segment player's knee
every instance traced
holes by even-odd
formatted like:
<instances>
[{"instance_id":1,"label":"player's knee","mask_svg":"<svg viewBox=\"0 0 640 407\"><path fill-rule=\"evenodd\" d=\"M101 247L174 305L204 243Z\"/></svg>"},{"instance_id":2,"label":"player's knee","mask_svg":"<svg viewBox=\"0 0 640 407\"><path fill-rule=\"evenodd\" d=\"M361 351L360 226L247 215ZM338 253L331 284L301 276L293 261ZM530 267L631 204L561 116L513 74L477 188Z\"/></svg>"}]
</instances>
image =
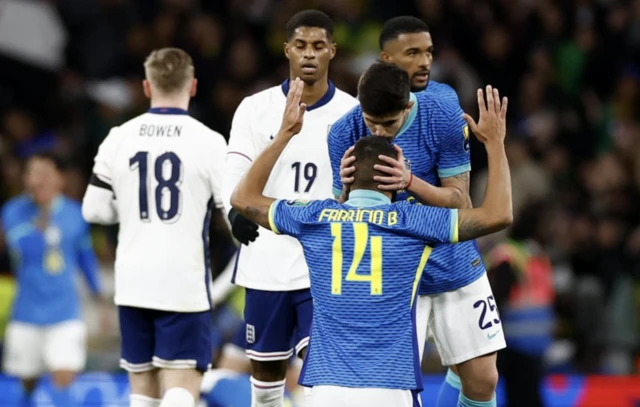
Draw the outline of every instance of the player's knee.
<instances>
[{"instance_id":1,"label":"player's knee","mask_svg":"<svg viewBox=\"0 0 640 407\"><path fill-rule=\"evenodd\" d=\"M271 361L265 362L252 360L251 365L252 377L263 382L275 382L284 380L286 376L288 365L288 360Z\"/></svg>"},{"instance_id":2,"label":"player's knee","mask_svg":"<svg viewBox=\"0 0 640 407\"><path fill-rule=\"evenodd\" d=\"M52 374L52 381L54 386L59 389L65 388L71 385L75 379L75 373L70 371L54 371Z\"/></svg>"},{"instance_id":3,"label":"player's knee","mask_svg":"<svg viewBox=\"0 0 640 407\"><path fill-rule=\"evenodd\" d=\"M196 400L189 390L182 388L178 387L170 388L165 392L159 407L195 407Z\"/></svg>"},{"instance_id":4,"label":"player's knee","mask_svg":"<svg viewBox=\"0 0 640 407\"><path fill-rule=\"evenodd\" d=\"M495 365L486 367L480 370L475 371L473 375L468 375L463 378L461 377L463 392L465 396L473 400L491 400L495 393L499 377L497 369Z\"/></svg>"}]
</instances>

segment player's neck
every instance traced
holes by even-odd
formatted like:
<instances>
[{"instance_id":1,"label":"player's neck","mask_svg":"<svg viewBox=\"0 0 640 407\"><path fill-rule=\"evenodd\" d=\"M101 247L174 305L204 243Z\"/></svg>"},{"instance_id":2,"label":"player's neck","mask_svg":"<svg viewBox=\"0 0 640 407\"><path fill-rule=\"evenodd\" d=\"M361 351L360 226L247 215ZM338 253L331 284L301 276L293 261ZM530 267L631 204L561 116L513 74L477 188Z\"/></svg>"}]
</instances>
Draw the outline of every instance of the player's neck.
<instances>
[{"instance_id":1,"label":"player's neck","mask_svg":"<svg viewBox=\"0 0 640 407\"><path fill-rule=\"evenodd\" d=\"M324 78L317 81L311 85L305 84L305 85L301 99L301 102L306 104L307 106L311 106L315 104L326 94L329 89L329 85L328 78Z\"/></svg>"},{"instance_id":2,"label":"player's neck","mask_svg":"<svg viewBox=\"0 0 640 407\"><path fill-rule=\"evenodd\" d=\"M183 99L177 98L155 98L151 100L150 108L176 108L184 110L188 110L189 106L189 98L181 98Z\"/></svg>"},{"instance_id":3,"label":"player's neck","mask_svg":"<svg viewBox=\"0 0 640 407\"><path fill-rule=\"evenodd\" d=\"M375 185L370 185L362 186L354 184L353 185L349 193L350 195L352 192L361 191L365 191L378 193L383 195L390 199L392 199L392 195L390 192L381 190L377 188L377 184Z\"/></svg>"}]
</instances>

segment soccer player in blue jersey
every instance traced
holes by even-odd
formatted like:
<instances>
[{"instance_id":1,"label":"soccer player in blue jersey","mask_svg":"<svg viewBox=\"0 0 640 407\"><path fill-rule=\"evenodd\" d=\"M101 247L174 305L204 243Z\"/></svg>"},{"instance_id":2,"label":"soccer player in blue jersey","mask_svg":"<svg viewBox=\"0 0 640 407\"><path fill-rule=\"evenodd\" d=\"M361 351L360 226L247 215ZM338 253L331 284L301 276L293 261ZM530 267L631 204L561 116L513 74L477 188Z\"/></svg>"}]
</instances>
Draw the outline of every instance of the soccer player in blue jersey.
<instances>
[{"instance_id":1,"label":"soccer player in blue jersey","mask_svg":"<svg viewBox=\"0 0 640 407\"><path fill-rule=\"evenodd\" d=\"M377 168L385 175L376 177L380 190L399 191L396 199L449 208L470 208L466 185L470 168L469 159L469 130L457 101L452 98L441 98L434 92L410 93L409 86L402 86L407 80L408 74L396 65L380 62L374 64L363 74L358 87L360 104L332 126L329 136L329 150L334 174L334 194L341 195L343 200L353 177L349 175L359 166L354 157L349 157L351 147L361 138L371 134L384 137L393 142L399 152L399 158L382 158L389 166ZM420 284L417 308L418 345L422 354L428 324L430 333L434 338L444 366L456 366L461 377L470 378L457 398L465 405L481 402L495 407L495 388L497 381L497 371L495 365L495 352L506 346L494 300L480 255L472 241L457 245L441 245L435 249Z\"/></svg>"},{"instance_id":2,"label":"soccer player in blue jersey","mask_svg":"<svg viewBox=\"0 0 640 407\"><path fill-rule=\"evenodd\" d=\"M434 44L426 22L412 16L401 16L390 19L384 25L379 36L380 60L398 65L409 74L412 92L428 91L432 95L459 105L458 97L454 89L449 86L429 79L434 56ZM451 365L446 379L441 386L435 407L450 407L456 405L459 397L461 384L471 396L482 400L491 398L497 384L497 373L494 356L481 357L467 360L459 359L458 363L467 362L468 369L463 368L460 377L457 365ZM461 208L471 208L471 201L469 197L469 167L465 167L439 172L440 184L445 188L449 188L451 192L448 202L432 202L433 204ZM417 318L420 335L426 335L426 330L431 313L437 314L442 303L432 296L433 292L427 284L421 284L419 291L420 295ZM466 139L458 153L467 164L468 145ZM459 352L467 356L468 351L464 349ZM424 202L429 202L429 195ZM396 161L396 166L400 167Z\"/></svg>"},{"instance_id":3,"label":"soccer player in blue jersey","mask_svg":"<svg viewBox=\"0 0 640 407\"><path fill-rule=\"evenodd\" d=\"M380 191L374 177L382 175L378 168L388 165L380 157L397 157L397 152L384 137L365 137L356 143L353 153L357 160L354 180L346 192L347 201L343 204L334 200L294 201L277 200L263 196L263 190L275 163L293 136L300 131L306 106L299 103L303 85L297 78L289 93L281 127L275 139L256 160L233 194L230 202L240 214L266 228L295 237L301 242L309 268L314 309L310 344L300 380L304 386L313 387L311 407L326 406L340 407L415 406L422 386L415 323L414 301L419 280L432 252L432 246L439 243L464 241L502 229L511 223L512 212L509 170L504 150L506 99L501 103L497 90L488 89L486 106L482 91L477 92L481 114L479 125L464 115L477 137L487 145L491 178L482 208L460 210L417 205L405 201L392 203L393 191ZM363 79L378 80L399 79L392 82L404 92L404 99L394 101L403 106L409 105L409 79L406 73L393 65L381 64L393 68L381 76L375 66L369 69Z\"/></svg>"},{"instance_id":4,"label":"soccer player in blue jersey","mask_svg":"<svg viewBox=\"0 0 640 407\"><path fill-rule=\"evenodd\" d=\"M434 55L434 44L428 26L424 21L412 16L400 16L388 20L384 25L379 35L380 61L392 63L402 68L409 74L412 92L421 92L428 88L430 92L437 92L441 98L450 98L458 104L458 98L454 89L447 85L430 79L431 71Z\"/></svg>"},{"instance_id":5,"label":"soccer player in blue jersey","mask_svg":"<svg viewBox=\"0 0 640 407\"><path fill-rule=\"evenodd\" d=\"M12 255L12 266L16 275L18 286L10 323L7 328L3 366L6 373L20 378L23 384L24 394L21 406L31 406L33 402L31 396L40 375L46 372L51 373L54 386L52 401L56 407L68 407L74 404L67 387L73 382L75 374L83 370L86 357L86 328L81 318L80 301L74 279L77 268L82 271L95 298L104 304L100 291L97 261L91 246L88 224L83 220L80 205L62 195L63 178L61 172L63 164L56 156L45 153L40 153L27 160L25 176L26 193L7 202L2 208L1 219L6 241Z\"/></svg>"}]
</instances>

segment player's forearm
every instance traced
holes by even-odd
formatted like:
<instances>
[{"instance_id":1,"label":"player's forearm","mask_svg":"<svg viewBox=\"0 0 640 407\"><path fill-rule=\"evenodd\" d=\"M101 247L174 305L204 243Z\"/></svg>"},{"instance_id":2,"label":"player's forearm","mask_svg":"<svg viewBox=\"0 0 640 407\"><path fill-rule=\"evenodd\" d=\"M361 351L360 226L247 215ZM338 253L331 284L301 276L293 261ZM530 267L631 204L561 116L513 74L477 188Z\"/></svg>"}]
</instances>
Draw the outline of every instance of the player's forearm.
<instances>
[{"instance_id":1,"label":"player's forearm","mask_svg":"<svg viewBox=\"0 0 640 407\"><path fill-rule=\"evenodd\" d=\"M472 207L471 200L468 194L456 187L448 186L442 186L440 187L432 185L414 176L413 180L409 189L409 192L418 199L421 203L432 206L452 208L467 209Z\"/></svg>"},{"instance_id":2,"label":"player's forearm","mask_svg":"<svg viewBox=\"0 0 640 407\"><path fill-rule=\"evenodd\" d=\"M500 231L511 225L513 220L511 180L507 157L501 141L485 144L488 156L488 181L484 201L481 207L476 209L464 209L460 211L459 226L459 241L468 240Z\"/></svg>"},{"instance_id":3,"label":"player's forearm","mask_svg":"<svg viewBox=\"0 0 640 407\"><path fill-rule=\"evenodd\" d=\"M79 267L83 273L90 290L94 297L101 297L101 288L99 272L99 266L95 255L92 249L84 249L79 254Z\"/></svg>"},{"instance_id":4,"label":"player's forearm","mask_svg":"<svg viewBox=\"0 0 640 407\"><path fill-rule=\"evenodd\" d=\"M231 204L233 208L246 218L266 228L270 229L268 218L269 206L276 200L263 196L263 191L273 168L276 162L287 145L292 135L288 134L282 134L279 132L272 143L259 155L247 173L239 183L231 197Z\"/></svg>"}]
</instances>

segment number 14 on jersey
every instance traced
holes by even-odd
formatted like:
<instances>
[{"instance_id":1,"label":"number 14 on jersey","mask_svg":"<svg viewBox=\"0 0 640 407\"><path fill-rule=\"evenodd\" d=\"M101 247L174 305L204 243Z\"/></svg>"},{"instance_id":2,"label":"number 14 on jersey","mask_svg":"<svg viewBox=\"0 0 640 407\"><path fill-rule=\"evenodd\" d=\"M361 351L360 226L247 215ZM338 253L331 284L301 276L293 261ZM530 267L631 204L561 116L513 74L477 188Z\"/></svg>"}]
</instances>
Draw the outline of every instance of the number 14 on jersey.
<instances>
[{"instance_id":1,"label":"number 14 on jersey","mask_svg":"<svg viewBox=\"0 0 640 407\"><path fill-rule=\"evenodd\" d=\"M346 281L359 282L368 282L370 285L370 295L382 295L382 236L373 236L369 237L369 231L368 224L364 223L353 223L354 240L353 247L353 258L345 279ZM331 223L331 232L334 239L332 249L332 295L342 295L343 271L343 254L342 223ZM367 248L368 245L370 248L370 274L358 274L357 272Z\"/></svg>"}]
</instances>

